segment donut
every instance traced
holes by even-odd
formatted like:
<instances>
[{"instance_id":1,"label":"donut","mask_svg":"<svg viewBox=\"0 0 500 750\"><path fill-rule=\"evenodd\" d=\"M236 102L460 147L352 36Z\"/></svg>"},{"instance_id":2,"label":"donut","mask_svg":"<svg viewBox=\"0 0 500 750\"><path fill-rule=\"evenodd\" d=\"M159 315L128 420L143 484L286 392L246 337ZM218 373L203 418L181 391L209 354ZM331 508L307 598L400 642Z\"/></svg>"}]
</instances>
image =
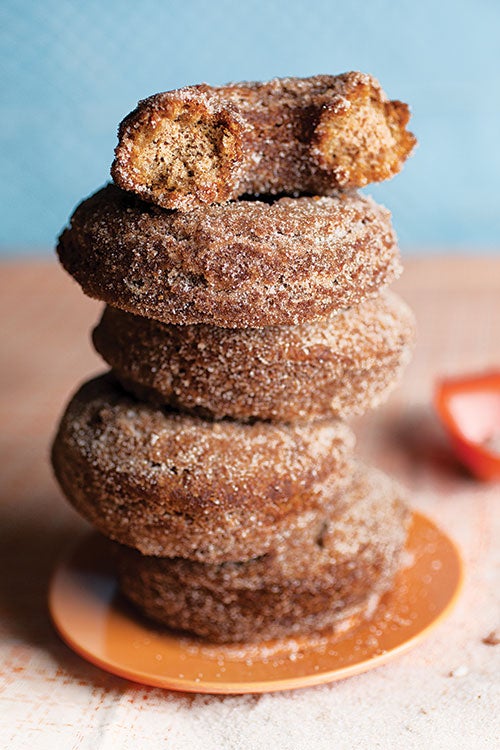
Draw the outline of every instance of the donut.
<instances>
[{"instance_id":1,"label":"donut","mask_svg":"<svg viewBox=\"0 0 500 750\"><path fill-rule=\"evenodd\" d=\"M388 211L366 197L353 193L330 197L284 198L268 202L241 200L219 206L205 206L187 213L168 211L145 203L112 185L108 185L83 202L73 214L70 225L59 238L58 253L63 266L81 285L85 293L129 312L173 324L208 324L232 328L290 325L324 316L374 295L398 276L401 270L399 252Z\"/></svg>"},{"instance_id":2,"label":"donut","mask_svg":"<svg viewBox=\"0 0 500 750\"><path fill-rule=\"evenodd\" d=\"M349 72L338 76L320 75L308 78L275 79L265 83L250 82L214 87L203 84L157 94L142 101L121 123L111 173L116 184L159 206L186 211L205 204L220 203L249 194L305 193L328 195L340 188L357 188L389 178L398 172L416 143L415 137L405 129L410 116L408 106L400 101L389 101L375 78L358 72Z\"/></svg>"},{"instance_id":3,"label":"donut","mask_svg":"<svg viewBox=\"0 0 500 750\"><path fill-rule=\"evenodd\" d=\"M405 303L393 293L385 292L380 296L317 321L295 326L282 326L237 330L205 325L175 326L138 316L107 306L93 334L94 345L125 388L141 399L218 419L228 417L244 421L259 419L283 422L328 417L347 417L360 414L384 401L397 383L412 351L415 334L414 316Z\"/></svg>"},{"instance_id":4,"label":"donut","mask_svg":"<svg viewBox=\"0 0 500 750\"><path fill-rule=\"evenodd\" d=\"M143 614L168 627L192 633L214 642L248 641L267 639L337 628L375 605L382 594L389 589L400 563L401 552L406 539L409 517L401 489L381 472L358 465L344 491L345 502L329 508L318 520L316 526L295 530L287 540L265 554L244 562L228 562L217 565L195 562L178 558L169 559L146 556L128 548L117 548L115 554L121 591Z\"/></svg>"},{"instance_id":5,"label":"donut","mask_svg":"<svg viewBox=\"0 0 500 750\"><path fill-rule=\"evenodd\" d=\"M52 449L52 461L56 477L69 502L103 534L120 543L135 547L145 554L215 562L248 558L263 552L273 545L274 537L308 521L304 514L331 501L332 492L348 478L354 438L348 427L337 420L326 420L297 425L258 422L246 424L228 420L216 422L152 407L127 395L107 373L84 384L71 400L62 418Z\"/></svg>"}]
</instances>

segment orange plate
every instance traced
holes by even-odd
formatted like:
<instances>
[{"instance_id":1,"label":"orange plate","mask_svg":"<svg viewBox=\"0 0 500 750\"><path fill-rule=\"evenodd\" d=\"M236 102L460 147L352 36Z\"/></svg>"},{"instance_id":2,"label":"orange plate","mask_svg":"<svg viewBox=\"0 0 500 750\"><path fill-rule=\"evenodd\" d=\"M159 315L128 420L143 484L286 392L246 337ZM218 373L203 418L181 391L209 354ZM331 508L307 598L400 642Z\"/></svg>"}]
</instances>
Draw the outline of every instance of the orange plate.
<instances>
[{"instance_id":1,"label":"orange plate","mask_svg":"<svg viewBox=\"0 0 500 750\"><path fill-rule=\"evenodd\" d=\"M58 632L71 648L86 659L107 671L140 683L177 690L204 693L257 693L296 688L335 681L376 667L414 646L449 612L457 597L461 585L462 569L459 553L449 538L422 514L414 513L407 546L407 566L398 574L393 590L383 598L373 615L356 627L342 634L293 638L254 645L213 645L160 629L136 613L118 594L116 580L101 538L94 534L84 537L58 566L52 579L49 597L50 612Z\"/></svg>"}]
</instances>

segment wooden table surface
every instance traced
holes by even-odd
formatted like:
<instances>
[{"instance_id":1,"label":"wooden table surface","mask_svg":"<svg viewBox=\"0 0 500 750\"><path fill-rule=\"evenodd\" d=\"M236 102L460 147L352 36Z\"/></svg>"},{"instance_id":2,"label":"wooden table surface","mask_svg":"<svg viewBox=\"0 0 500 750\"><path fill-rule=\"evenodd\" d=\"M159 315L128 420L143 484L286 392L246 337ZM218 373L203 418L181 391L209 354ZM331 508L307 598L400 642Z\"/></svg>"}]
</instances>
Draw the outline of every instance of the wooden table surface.
<instances>
[{"instance_id":1,"label":"wooden table surface","mask_svg":"<svg viewBox=\"0 0 500 750\"><path fill-rule=\"evenodd\" d=\"M457 541L466 564L465 589L453 614L422 644L396 661L364 675L317 688L258 696L192 696L139 686L101 672L72 653L53 632L46 610L47 585L52 567L62 548L85 525L64 502L49 470L48 449L58 416L76 384L104 367L90 347L89 332L99 313L99 304L84 297L77 286L51 261L4 262L0 267L0 296L2 356L0 399L1 430L0 581L1 630L0 729L1 747L48 749L161 748L217 750L224 748L405 748L492 748L500 746L499 697L500 647L482 642L489 633L500 627L499 566L500 487L483 485L470 478L456 465L430 406L433 383L437 375L475 371L500 364L500 258L434 257L407 259L404 277L396 286L417 313L420 343L401 387L385 407L357 423L360 453L407 484L413 506L428 514Z\"/></svg>"}]
</instances>

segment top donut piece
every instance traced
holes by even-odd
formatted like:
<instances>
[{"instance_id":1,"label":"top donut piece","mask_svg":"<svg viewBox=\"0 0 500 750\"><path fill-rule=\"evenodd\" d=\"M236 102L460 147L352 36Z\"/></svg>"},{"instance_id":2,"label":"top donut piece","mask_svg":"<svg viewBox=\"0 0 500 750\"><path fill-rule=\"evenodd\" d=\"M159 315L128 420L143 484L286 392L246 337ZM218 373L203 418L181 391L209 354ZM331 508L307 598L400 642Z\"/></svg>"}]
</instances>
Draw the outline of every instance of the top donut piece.
<instances>
[{"instance_id":1,"label":"top donut piece","mask_svg":"<svg viewBox=\"0 0 500 750\"><path fill-rule=\"evenodd\" d=\"M157 94L142 101L121 123L111 173L114 180L120 187L162 207L186 211L203 204L222 203L245 194L308 193L327 196L340 188L355 188L390 178L399 171L416 143L415 137L405 129L410 116L408 106L400 101L389 101L377 80L360 72L349 72L338 76L320 75L308 78L274 79L266 83L250 82L214 87L203 84Z\"/></svg>"}]
</instances>

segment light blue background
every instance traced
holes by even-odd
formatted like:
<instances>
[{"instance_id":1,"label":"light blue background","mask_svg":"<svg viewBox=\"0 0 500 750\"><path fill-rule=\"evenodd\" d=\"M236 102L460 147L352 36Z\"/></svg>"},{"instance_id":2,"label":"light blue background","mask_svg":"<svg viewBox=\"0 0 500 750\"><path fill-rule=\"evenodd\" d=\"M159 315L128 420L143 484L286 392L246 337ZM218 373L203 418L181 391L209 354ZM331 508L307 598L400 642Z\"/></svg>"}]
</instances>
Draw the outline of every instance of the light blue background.
<instances>
[{"instance_id":1,"label":"light blue background","mask_svg":"<svg viewBox=\"0 0 500 750\"><path fill-rule=\"evenodd\" d=\"M398 177L368 191L391 208L403 247L414 249L468 248L478 250L500 248L500 213L498 179L500 163L500 0L459 2L448 0L301 2L294 0L222 2L191 0L180 2L99 0L56 0L16 2L3 0L0 6L1 166L0 193L0 246L9 252L36 248L48 252L76 202L107 180L119 120L143 97L158 91L203 81L215 84L235 80L360 70L376 74L389 96L410 102L414 113L412 128L420 140L419 148Z\"/></svg>"}]
</instances>

